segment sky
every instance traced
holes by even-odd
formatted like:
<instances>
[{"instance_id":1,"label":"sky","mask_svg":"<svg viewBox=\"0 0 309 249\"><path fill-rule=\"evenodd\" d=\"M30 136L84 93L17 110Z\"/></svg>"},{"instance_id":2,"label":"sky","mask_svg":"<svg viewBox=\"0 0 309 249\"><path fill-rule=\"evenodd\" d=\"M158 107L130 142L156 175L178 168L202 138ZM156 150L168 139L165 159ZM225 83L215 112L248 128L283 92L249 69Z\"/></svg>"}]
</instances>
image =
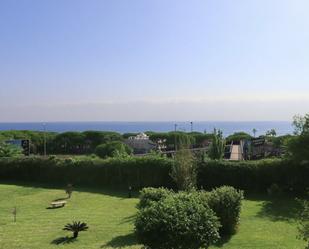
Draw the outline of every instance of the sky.
<instances>
[{"instance_id":1,"label":"sky","mask_svg":"<svg viewBox=\"0 0 309 249\"><path fill-rule=\"evenodd\" d=\"M122 0L0 0L0 122L53 121L232 121L292 120L293 115L308 113L309 101L309 1L304 0Z\"/></svg>"}]
</instances>

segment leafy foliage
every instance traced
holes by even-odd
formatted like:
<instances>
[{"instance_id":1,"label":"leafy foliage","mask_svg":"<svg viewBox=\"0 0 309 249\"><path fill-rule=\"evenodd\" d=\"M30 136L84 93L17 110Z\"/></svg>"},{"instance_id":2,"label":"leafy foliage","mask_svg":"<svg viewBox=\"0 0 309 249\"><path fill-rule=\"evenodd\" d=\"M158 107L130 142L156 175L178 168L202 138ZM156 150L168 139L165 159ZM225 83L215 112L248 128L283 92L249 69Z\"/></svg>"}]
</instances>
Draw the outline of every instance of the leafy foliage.
<instances>
[{"instance_id":1,"label":"leafy foliage","mask_svg":"<svg viewBox=\"0 0 309 249\"><path fill-rule=\"evenodd\" d=\"M171 174L171 176L176 183L179 190L188 190L196 186L196 168L193 156L191 152L188 148L184 147L183 147L176 152L175 157L175 161L172 167Z\"/></svg>"},{"instance_id":2,"label":"leafy foliage","mask_svg":"<svg viewBox=\"0 0 309 249\"><path fill-rule=\"evenodd\" d=\"M307 133L309 133L309 114L304 115L306 116L296 115L293 118L293 125L295 129L294 132L295 135L301 135Z\"/></svg>"},{"instance_id":3,"label":"leafy foliage","mask_svg":"<svg viewBox=\"0 0 309 249\"><path fill-rule=\"evenodd\" d=\"M14 145L2 143L0 143L0 157L19 157L23 155L22 153L22 149Z\"/></svg>"},{"instance_id":4,"label":"leafy foliage","mask_svg":"<svg viewBox=\"0 0 309 249\"><path fill-rule=\"evenodd\" d=\"M272 130L268 130L266 133L266 136L274 137L278 134L277 133L275 129L270 129Z\"/></svg>"},{"instance_id":5,"label":"leafy foliage","mask_svg":"<svg viewBox=\"0 0 309 249\"><path fill-rule=\"evenodd\" d=\"M163 201L171 196L175 196L185 202L193 199L203 205L207 208L211 208L219 219L221 225L220 232L221 235L231 235L235 233L238 227L241 209L241 205L243 198L243 191L237 190L235 188L228 186L223 186L210 191L212 192L200 191L192 190L183 192L183 191L176 193L172 191L162 188L154 189L156 188L146 188L141 191L140 201L137 208L142 209L148 208L156 203Z\"/></svg>"},{"instance_id":6,"label":"leafy foliage","mask_svg":"<svg viewBox=\"0 0 309 249\"><path fill-rule=\"evenodd\" d=\"M199 162L197 180L197 185L199 188L210 189L224 185L228 185L240 189L247 191L266 193L267 189L275 182L284 192L305 193L307 188L309 188L309 164L300 164L291 160L283 159L264 159L266 160L252 161L243 161L237 162L212 160L208 160L205 162Z\"/></svg>"},{"instance_id":7,"label":"leafy foliage","mask_svg":"<svg viewBox=\"0 0 309 249\"><path fill-rule=\"evenodd\" d=\"M135 228L137 237L140 243L144 244L146 248L167 249L172 249L176 248L183 249L191 249L208 248L211 243L213 243L219 239L219 235L218 230L220 226L217 218L214 213L210 208L203 204L197 195L178 194L176 195L171 195L139 211L135 223Z\"/></svg>"},{"instance_id":8,"label":"leafy foliage","mask_svg":"<svg viewBox=\"0 0 309 249\"><path fill-rule=\"evenodd\" d=\"M252 136L250 134L243 132L237 132L233 134L228 136L227 138L226 136L226 143L228 144L232 142L232 141L237 142L238 142L242 140L248 140L252 139Z\"/></svg>"},{"instance_id":9,"label":"leafy foliage","mask_svg":"<svg viewBox=\"0 0 309 249\"><path fill-rule=\"evenodd\" d=\"M64 230L73 232L73 238L77 238L79 233L79 232L88 230L89 227L88 227L86 223L78 221L73 221L72 223L68 223L63 229Z\"/></svg>"},{"instance_id":10,"label":"leafy foliage","mask_svg":"<svg viewBox=\"0 0 309 249\"><path fill-rule=\"evenodd\" d=\"M136 206L140 209L148 207L155 202L157 202L166 198L175 192L172 191L164 188L154 188L148 187L150 188L143 188L140 192L140 197L139 195L140 200L138 205Z\"/></svg>"},{"instance_id":11,"label":"leafy foliage","mask_svg":"<svg viewBox=\"0 0 309 249\"><path fill-rule=\"evenodd\" d=\"M131 186L135 189L139 189L145 187L158 187L163 186L171 188L175 186L170 176L171 167L173 162L171 159L158 156L149 156L145 157L121 157L102 159L86 157L81 159L71 158L64 159L55 157L43 158L32 157L24 158L0 159L0 180L14 180L38 182L43 182L55 184L64 184L71 183L75 185L84 185L100 187L104 186L113 187L124 187Z\"/></svg>"},{"instance_id":12,"label":"leafy foliage","mask_svg":"<svg viewBox=\"0 0 309 249\"><path fill-rule=\"evenodd\" d=\"M289 155L291 158L293 160L300 163L309 163L309 114L308 114L303 117L299 116L294 117L294 121L295 133L297 136L290 138L288 142L288 149Z\"/></svg>"},{"instance_id":13,"label":"leafy foliage","mask_svg":"<svg viewBox=\"0 0 309 249\"><path fill-rule=\"evenodd\" d=\"M213 135L213 139L211 144L209 150L208 154L209 158L214 159L222 159L224 155L225 141L224 142L222 131L214 129Z\"/></svg>"},{"instance_id":14,"label":"leafy foliage","mask_svg":"<svg viewBox=\"0 0 309 249\"><path fill-rule=\"evenodd\" d=\"M112 157L119 156L126 156L132 153L132 149L130 147L123 143L118 141L114 141L112 142L108 142L108 143L97 146L95 151L96 155L97 155L102 158Z\"/></svg>"},{"instance_id":15,"label":"leafy foliage","mask_svg":"<svg viewBox=\"0 0 309 249\"><path fill-rule=\"evenodd\" d=\"M211 209L215 212L216 216L218 217L221 224L220 234L225 235L230 235L235 233L239 222L241 207L241 203L243 199L243 191L239 191L232 187L228 186L221 186L223 187L217 188L210 192L207 199L207 203Z\"/></svg>"}]
</instances>

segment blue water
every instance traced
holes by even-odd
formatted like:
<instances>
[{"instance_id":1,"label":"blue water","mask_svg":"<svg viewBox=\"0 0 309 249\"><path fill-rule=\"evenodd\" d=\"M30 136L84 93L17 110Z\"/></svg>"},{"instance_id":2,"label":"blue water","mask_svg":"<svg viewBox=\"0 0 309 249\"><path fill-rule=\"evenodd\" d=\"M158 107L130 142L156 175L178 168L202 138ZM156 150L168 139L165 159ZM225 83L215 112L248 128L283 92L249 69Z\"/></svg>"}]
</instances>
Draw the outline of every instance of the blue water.
<instances>
[{"instance_id":1,"label":"blue water","mask_svg":"<svg viewBox=\"0 0 309 249\"><path fill-rule=\"evenodd\" d=\"M46 122L46 130L55 132L76 131L95 130L104 131L113 131L121 133L150 131L163 132L171 131L175 129L175 122ZM278 135L292 134L293 128L291 122L285 121L262 121L260 122L193 122L193 130L203 132L205 131L210 132L215 128L222 130L225 136L229 135L235 132L242 131L252 134L253 128L257 129L257 135L265 134L267 130L275 129ZM43 131L44 129L43 123L36 122L32 123L0 123L0 130L30 130ZM191 126L190 122L176 122L177 126L177 130L191 132Z\"/></svg>"}]
</instances>

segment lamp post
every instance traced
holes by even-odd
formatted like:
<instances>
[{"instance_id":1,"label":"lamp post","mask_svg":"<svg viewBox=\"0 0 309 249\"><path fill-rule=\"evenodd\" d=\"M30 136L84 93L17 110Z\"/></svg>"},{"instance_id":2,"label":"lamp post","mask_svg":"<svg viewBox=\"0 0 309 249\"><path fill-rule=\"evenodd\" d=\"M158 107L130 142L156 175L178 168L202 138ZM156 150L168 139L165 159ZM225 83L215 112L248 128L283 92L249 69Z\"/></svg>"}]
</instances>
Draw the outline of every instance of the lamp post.
<instances>
[{"instance_id":1,"label":"lamp post","mask_svg":"<svg viewBox=\"0 0 309 249\"><path fill-rule=\"evenodd\" d=\"M193 132L193 122L191 120L190 124L191 126L191 132Z\"/></svg>"},{"instance_id":2,"label":"lamp post","mask_svg":"<svg viewBox=\"0 0 309 249\"><path fill-rule=\"evenodd\" d=\"M43 123L44 133L44 155L46 158L47 153L46 138L46 123Z\"/></svg>"},{"instance_id":3,"label":"lamp post","mask_svg":"<svg viewBox=\"0 0 309 249\"><path fill-rule=\"evenodd\" d=\"M175 152L177 150L176 143L176 136L177 128L177 124L174 124L174 132L175 130L174 138L174 142Z\"/></svg>"}]
</instances>

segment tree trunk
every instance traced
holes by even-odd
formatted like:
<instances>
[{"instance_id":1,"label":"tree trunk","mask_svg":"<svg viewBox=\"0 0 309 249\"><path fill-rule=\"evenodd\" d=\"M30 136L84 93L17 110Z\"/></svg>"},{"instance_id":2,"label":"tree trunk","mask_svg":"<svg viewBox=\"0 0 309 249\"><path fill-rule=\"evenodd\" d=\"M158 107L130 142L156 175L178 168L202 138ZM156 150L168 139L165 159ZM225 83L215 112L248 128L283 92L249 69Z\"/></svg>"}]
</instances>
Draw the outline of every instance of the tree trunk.
<instances>
[{"instance_id":1,"label":"tree trunk","mask_svg":"<svg viewBox=\"0 0 309 249\"><path fill-rule=\"evenodd\" d=\"M74 232L73 233L73 237L76 238L78 237L78 232L76 231Z\"/></svg>"}]
</instances>

